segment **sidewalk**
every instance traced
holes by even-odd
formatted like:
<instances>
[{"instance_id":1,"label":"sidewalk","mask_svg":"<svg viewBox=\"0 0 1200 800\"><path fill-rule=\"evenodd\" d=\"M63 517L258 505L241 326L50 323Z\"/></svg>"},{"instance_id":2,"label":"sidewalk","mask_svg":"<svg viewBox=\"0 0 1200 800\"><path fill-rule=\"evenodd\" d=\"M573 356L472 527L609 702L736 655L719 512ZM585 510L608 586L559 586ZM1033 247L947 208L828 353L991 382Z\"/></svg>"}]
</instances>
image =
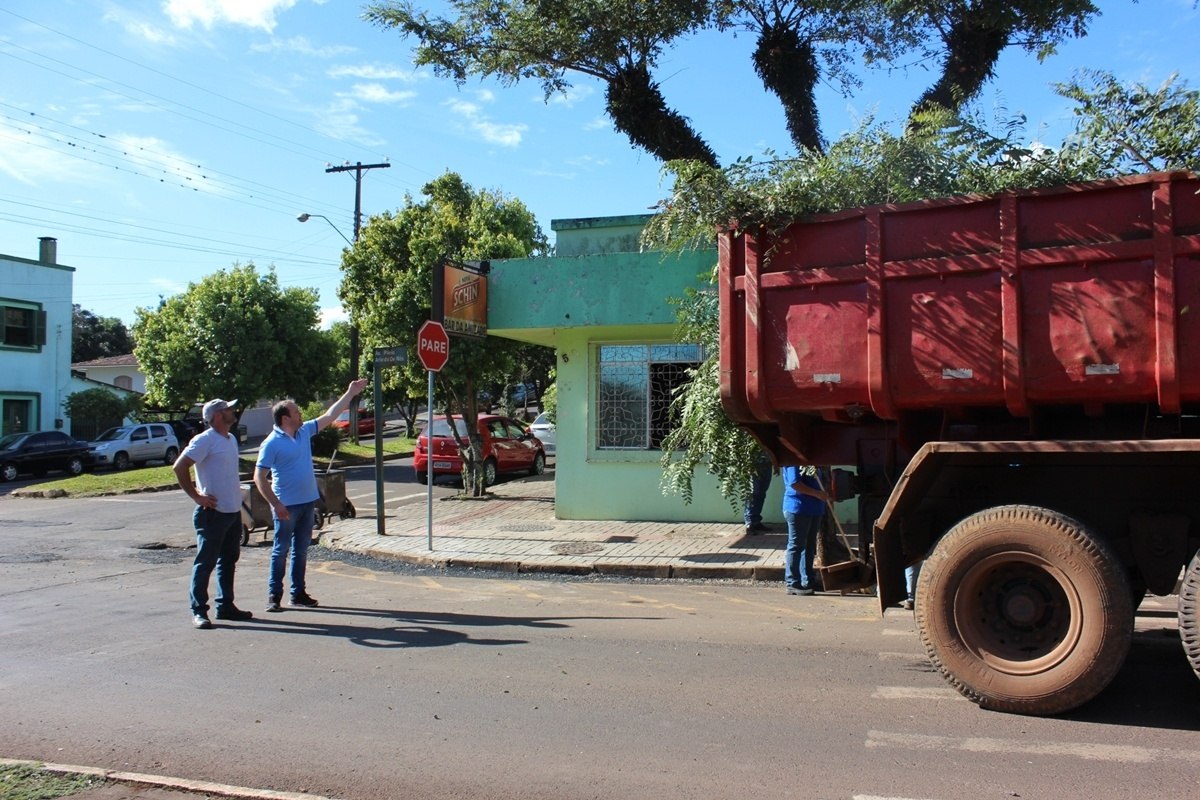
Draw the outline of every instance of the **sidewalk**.
<instances>
[{"instance_id":1,"label":"sidewalk","mask_svg":"<svg viewBox=\"0 0 1200 800\"><path fill-rule=\"evenodd\" d=\"M386 536L378 536L376 518L332 519L321 532L321 543L336 549L437 567L464 567L515 572L546 572L572 574L597 574L657 578L719 578L782 581L786 527L777 523L766 535L746 536L740 523L712 523L560 520L555 518L553 475L508 480L490 488L490 496L480 499L433 499L432 551L428 548L426 502L417 501L390 511L384 520Z\"/></svg>"}]
</instances>

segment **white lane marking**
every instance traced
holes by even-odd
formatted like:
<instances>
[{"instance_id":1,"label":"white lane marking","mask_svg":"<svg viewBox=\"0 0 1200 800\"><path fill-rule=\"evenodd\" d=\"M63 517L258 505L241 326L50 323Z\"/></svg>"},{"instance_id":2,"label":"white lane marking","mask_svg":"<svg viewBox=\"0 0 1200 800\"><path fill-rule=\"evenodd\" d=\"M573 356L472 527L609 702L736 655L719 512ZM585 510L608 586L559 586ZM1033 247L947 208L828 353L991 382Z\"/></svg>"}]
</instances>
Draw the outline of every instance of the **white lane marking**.
<instances>
[{"instance_id":1,"label":"white lane marking","mask_svg":"<svg viewBox=\"0 0 1200 800\"><path fill-rule=\"evenodd\" d=\"M875 699L886 699L890 700L907 699L936 700L967 700L960 693L950 688L932 688L897 686L877 686L872 696Z\"/></svg>"},{"instance_id":2,"label":"white lane marking","mask_svg":"<svg viewBox=\"0 0 1200 800\"><path fill-rule=\"evenodd\" d=\"M1081 742L1059 742L1018 740L978 737L969 738L869 731L865 746L869 748L895 748L936 751L955 750L965 752L991 754L1013 754L1070 757L1088 761L1102 761L1140 764L1181 761L1191 763L1200 762L1200 751L1142 747Z\"/></svg>"},{"instance_id":3,"label":"white lane marking","mask_svg":"<svg viewBox=\"0 0 1200 800\"><path fill-rule=\"evenodd\" d=\"M903 629L905 630L890 628L885 628L883 631L883 635L888 636L911 636L915 635L916 631L911 629Z\"/></svg>"},{"instance_id":4,"label":"white lane marking","mask_svg":"<svg viewBox=\"0 0 1200 800\"><path fill-rule=\"evenodd\" d=\"M426 492L422 492L414 494L406 495L399 497L387 497L385 494L385 504L399 502L412 499L426 497ZM348 496L351 500L374 499L376 494L373 492Z\"/></svg>"},{"instance_id":5,"label":"white lane marking","mask_svg":"<svg viewBox=\"0 0 1200 800\"><path fill-rule=\"evenodd\" d=\"M916 798L909 798L893 796L860 795L853 795L851 800L919 800Z\"/></svg>"},{"instance_id":6,"label":"white lane marking","mask_svg":"<svg viewBox=\"0 0 1200 800\"><path fill-rule=\"evenodd\" d=\"M895 652L883 651L878 654L881 660L919 660L923 661L927 660L925 654L921 652Z\"/></svg>"}]
</instances>

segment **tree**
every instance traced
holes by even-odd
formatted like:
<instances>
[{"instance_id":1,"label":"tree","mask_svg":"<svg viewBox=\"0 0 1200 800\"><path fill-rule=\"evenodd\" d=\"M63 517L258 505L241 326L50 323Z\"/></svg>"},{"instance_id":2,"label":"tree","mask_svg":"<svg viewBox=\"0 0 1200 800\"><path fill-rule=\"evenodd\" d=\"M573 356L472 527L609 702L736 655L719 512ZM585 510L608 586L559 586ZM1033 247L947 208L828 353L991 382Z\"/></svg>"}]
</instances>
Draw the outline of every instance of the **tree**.
<instances>
[{"instance_id":1,"label":"tree","mask_svg":"<svg viewBox=\"0 0 1200 800\"><path fill-rule=\"evenodd\" d=\"M318 294L315 289L281 288L273 270L261 276L252 263L218 271L189 286L184 293L166 299L156 310L138 308L134 327L135 353L147 380L146 402L153 406L185 408L201 400L214 397L238 398L244 404L267 398L291 396L301 403L328 392L337 360L333 337L319 330Z\"/></svg>"},{"instance_id":2,"label":"tree","mask_svg":"<svg viewBox=\"0 0 1200 800\"><path fill-rule=\"evenodd\" d=\"M107 428L121 425L126 417L131 416L140 409L141 399L135 396L123 396L104 388L99 387L72 393L63 403L64 414L72 420L72 435L93 439Z\"/></svg>"},{"instance_id":3,"label":"tree","mask_svg":"<svg viewBox=\"0 0 1200 800\"><path fill-rule=\"evenodd\" d=\"M100 317L76 304L72 305L72 364L114 356L133 353L133 341L127 328L118 317Z\"/></svg>"},{"instance_id":4,"label":"tree","mask_svg":"<svg viewBox=\"0 0 1200 800\"><path fill-rule=\"evenodd\" d=\"M636 145L663 160L686 158L716 165L716 155L682 115L669 107L652 72L664 48L679 36L700 29L709 22L710 0L547 0L538 3L521 0L449 0L457 19L433 18L406 0L369 5L364 18L382 27L396 29L419 40L414 59L418 65L432 65L436 74L451 77L460 85L471 75L494 77L509 86L527 78L539 81L547 98L571 87L566 74L572 72L598 79L606 84L606 111L616 127Z\"/></svg>"},{"instance_id":5,"label":"tree","mask_svg":"<svg viewBox=\"0 0 1200 800\"><path fill-rule=\"evenodd\" d=\"M892 0L891 9L899 26L914 29L924 28L939 46L929 52L942 58L941 75L914 105L914 112L942 109L956 111L975 98L993 76L996 63L1005 48L1016 45L1037 55L1039 61L1053 53L1057 44L1068 36L1081 37L1086 34L1087 20L1100 12L1091 0ZM912 122L920 121L915 112Z\"/></svg>"},{"instance_id":6,"label":"tree","mask_svg":"<svg viewBox=\"0 0 1200 800\"><path fill-rule=\"evenodd\" d=\"M357 244L343 254L340 298L360 331L367 352L378 346L414 345L418 328L432 317L433 270L449 260L458 262L527 257L544 253L548 244L532 213L519 201L493 191L475 190L455 173L447 173L422 187L423 201L406 196L405 205L394 214L386 212L371 218L361 231ZM477 417L479 391L485 386L505 380L514 371L519 344L492 337L481 338L457 337L452 343L449 361L437 377L437 406L471 421ZM386 368L381 375L382 389L389 397L421 397L426 394L426 374L413 352L406 366ZM460 442L464 464L464 488L473 495L482 495L481 445L473 426L468 426L470 440Z\"/></svg>"},{"instance_id":7,"label":"tree","mask_svg":"<svg viewBox=\"0 0 1200 800\"><path fill-rule=\"evenodd\" d=\"M717 156L684 115L669 106L653 74L663 52L683 38L709 28L752 32L757 38L751 61L765 88L781 101L790 135L797 149L821 150L823 144L814 92L819 80L830 79L848 93L859 81L849 67L857 54L866 64L889 64L913 48L922 48L928 57L943 62L937 81L915 104L911 122L921 122L923 112L935 109L957 111L974 98L993 75L1001 51L1017 45L1045 59L1066 36L1084 36L1088 19L1098 12L1091 0L660 0L449 0L453 18L431 16L410 0L386 0L368 6L366 20L417 39L414 61L462 84L470 76L493 77L508 85L526 79L539 81L547 98L571 88L570 74L598 79L606 85L606 111L614 126L637 145L663 161L686 159L717 166Z\"/></svg>"}]
</instances>

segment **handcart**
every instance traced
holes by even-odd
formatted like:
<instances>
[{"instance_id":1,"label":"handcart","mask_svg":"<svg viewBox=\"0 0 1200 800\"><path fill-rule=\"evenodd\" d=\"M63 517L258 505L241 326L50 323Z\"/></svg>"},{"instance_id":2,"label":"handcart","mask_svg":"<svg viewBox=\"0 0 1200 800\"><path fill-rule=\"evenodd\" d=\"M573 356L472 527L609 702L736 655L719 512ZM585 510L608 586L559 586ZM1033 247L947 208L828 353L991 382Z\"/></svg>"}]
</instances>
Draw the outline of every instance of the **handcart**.
<instances>
[{"instance_id":1,"label":"handcart","mask_svg":"<svg viewBox=\"0 0 1200 800\"><path fill-rule=\"evenodd\" d=\"M346 496L345 471L331 469L325 472L318 472L316 476L319 494L314 515L314 528L319 531L331 519L335 516L341 519L355 518L356 514L355 507Z\"/></svg>"},{"instance_id":2,"label":"handcart","mask_svg":"<svg viewBox=\"0 0 1200 800\"><path fill-rule=\"evenodd\" d=\"M253 482L243 482L241 486L242 501L241 508L242 530L242 546L248 545L252 531L263 531L263 539L267 539L266 532L273 530L273 519L272 510L266 500Z\"/></svg>"}]
</instances>

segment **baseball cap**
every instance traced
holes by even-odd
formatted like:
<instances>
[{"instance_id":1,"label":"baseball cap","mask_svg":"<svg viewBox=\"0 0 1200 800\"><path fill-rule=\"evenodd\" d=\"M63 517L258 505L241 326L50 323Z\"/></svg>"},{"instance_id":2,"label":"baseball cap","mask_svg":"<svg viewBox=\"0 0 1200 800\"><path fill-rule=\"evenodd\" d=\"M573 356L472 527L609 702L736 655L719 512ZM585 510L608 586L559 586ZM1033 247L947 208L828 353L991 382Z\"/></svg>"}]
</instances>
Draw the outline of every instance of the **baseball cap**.
<instances>
[{"instance_id":1,"label":"baseball cap","mask_svg":"<svg viewBox=\"0 0 1200 800\"><path fill-rule=\"evenodd\" d=\"M226 409L235 407L239 403L237 399L232 400L214 399L204 404L202 411L203 420L210 425L215 414Z\"/></svg>"}]
</instances>

